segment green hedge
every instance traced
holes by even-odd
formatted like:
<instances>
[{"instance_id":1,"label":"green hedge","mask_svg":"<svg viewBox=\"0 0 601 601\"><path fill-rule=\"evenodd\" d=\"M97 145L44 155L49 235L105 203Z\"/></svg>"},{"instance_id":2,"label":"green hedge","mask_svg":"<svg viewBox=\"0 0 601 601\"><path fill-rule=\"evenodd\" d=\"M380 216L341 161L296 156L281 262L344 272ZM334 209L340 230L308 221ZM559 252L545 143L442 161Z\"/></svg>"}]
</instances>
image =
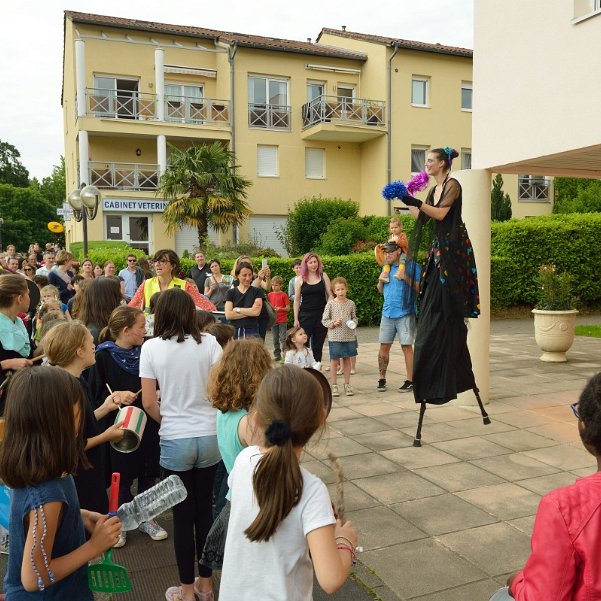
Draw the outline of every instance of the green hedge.
<instances>
[{"instance_id":1,"label":"green hedge","mask_svg":"<svg viewBox=\"0 0 601 601\"><path fill-rule=\"evenodd\" d=\"M554 215L530 218L518 221L492 223L491 241L493 258L491 276L494 301L500 303L492 306L508 306L517 302L533 304L537 301L535 280L539 265L553 263L559 271L568 271L574 277L574 293L583 303L601 301L601 214L591 213L586 214Z\"/></svg>"},{"instance_id":2,"label":"green hedge","mask_svg":"<svg viewBox=\"0 0 601 601\"><path fill-rule=\"evenodd\" d=\"M87 256L93 263L102 265L109 260L114 262L117 274L122 269L128 266L126 259L128 254L133 254L139 258L145 257L145 253L142 250L130 247L127 242L113 241L91 241L88 245L88 252ZM80 261L84 259L83 250L83 242L70 243L69 249L74 255L76 259Z\"/></svg>"}]
</instances>

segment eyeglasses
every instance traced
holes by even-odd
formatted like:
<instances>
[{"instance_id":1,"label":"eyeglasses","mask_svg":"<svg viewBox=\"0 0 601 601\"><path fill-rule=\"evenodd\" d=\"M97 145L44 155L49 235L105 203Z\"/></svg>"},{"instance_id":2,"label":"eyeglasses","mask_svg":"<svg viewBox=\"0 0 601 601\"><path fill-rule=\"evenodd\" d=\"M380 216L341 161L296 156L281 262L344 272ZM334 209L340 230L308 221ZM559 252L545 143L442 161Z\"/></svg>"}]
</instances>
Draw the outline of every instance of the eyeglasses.
<instances>
[{"instance_id":1,"label":"eyeglasses","mask_svg":"<svg viewBox=\"0 0 601 601\"><path fill-rule=\"evenodd\" d=\"M162 258L160 259L153 260L153 263L156 264L167 264L171 262L168 259Z\"/></svg>"},{"instance_id":2,"label":"eyeglasses","mask_svg":"<svg viewBox=\"0 0 601 601\"><path fill-rule=\"evenodd\" d=\"M25 268L24 271L27 272L33 272L33 269L31 268Z\"/></svg>"},{"instance_id":3,"label":"eyeglasses","mask_svg":"<svg viewBox=\"0 0 601 601\"><path fill-rule=\"evenodd\" d=\"M127 259L128 262L135 262L133 263L137 262L137 259Z\"/></svg>"},{"instance_id":4,"label":"eyeglasses","mask_svg":"<svg viewBox=\"0 0 601 601\"><path fill-rule=\"evenodd\" d=\"M576 402L570 405L570 406L574 414L577 419L580 419L579 411L578 406L579 406L579 402Z\"/></svg>"}]
</instances>

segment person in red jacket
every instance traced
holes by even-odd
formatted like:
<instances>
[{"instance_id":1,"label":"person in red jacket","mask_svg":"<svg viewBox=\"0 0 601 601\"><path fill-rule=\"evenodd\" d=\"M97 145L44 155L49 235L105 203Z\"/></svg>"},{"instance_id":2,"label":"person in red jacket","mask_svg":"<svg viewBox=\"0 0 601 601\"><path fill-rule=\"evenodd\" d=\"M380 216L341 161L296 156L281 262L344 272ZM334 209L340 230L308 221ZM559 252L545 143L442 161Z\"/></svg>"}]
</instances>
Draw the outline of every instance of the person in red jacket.
<instances>
[{"instance_id":1,"label":"person in red jacket","mask_svg":"<svg viewBox=\"0 0 601 601\"><path fill-rule=\"evenodd\" d=\"M582 393L578 402L573 404L572 408L578 420L578 428L583 445L597 460L597 471L592 475L578 479L574 484L554 490L542 497L536 516L531 541L531 554L522 570L508 578L508 588L499 590L492 599L498 600L514 598L519 601L579 601L601 599L601 545L599 541L601 530L601 372L588 382Z\"/></svg>"}]
</instances>

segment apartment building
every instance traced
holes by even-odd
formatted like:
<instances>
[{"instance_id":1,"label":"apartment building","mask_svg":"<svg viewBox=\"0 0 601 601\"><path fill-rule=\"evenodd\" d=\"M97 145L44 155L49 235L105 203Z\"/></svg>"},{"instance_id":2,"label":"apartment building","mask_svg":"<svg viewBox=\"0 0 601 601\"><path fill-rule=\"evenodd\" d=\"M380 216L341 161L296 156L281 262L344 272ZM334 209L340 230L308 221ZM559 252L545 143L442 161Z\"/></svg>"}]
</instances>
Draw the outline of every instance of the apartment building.
<instances>
[{"instance_id":1,"label":"apartment building","mask_svg":"<svg viewBox=\"0 0 601 601\"><path fill-rule=\"evenodd\" d=\"M88 223L89 239L124 240L151 253L164 246L193 251L197 233L191 228L167 236L161 215L168 200L156 197L157 182L168 165L170 148L220 141L235 151L242 174L252 180L248 201L253 214L238 232L210 233L212 240L253 239L282 251L276 233L297 199L314 196L351 198L359 203L361 212L385 215L391 210L379 193L390 179L406 179L423 167L427 147L449 145L461 150L460 168L471 167L472 50L323 28L316 43L287 40L67 11L65 17L63 88L66 176L69 191L83 183L96 185L103 195L97 218ZM66 223L67 243L82 239L81 225L71 220Z\"/></svg>"}]
</instances>

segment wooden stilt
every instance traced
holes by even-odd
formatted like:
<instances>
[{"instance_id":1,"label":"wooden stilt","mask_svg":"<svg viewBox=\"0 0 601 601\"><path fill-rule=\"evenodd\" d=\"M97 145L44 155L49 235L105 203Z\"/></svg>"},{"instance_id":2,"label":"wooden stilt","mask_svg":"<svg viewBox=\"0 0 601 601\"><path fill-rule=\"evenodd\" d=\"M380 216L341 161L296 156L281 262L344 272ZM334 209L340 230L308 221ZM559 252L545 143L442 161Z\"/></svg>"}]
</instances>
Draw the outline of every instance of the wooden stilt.
<instances>
[{"instance_id":1,"label":"wooden stilt","mask_svg":"<svg viewBox=\"0 0 601 601\"><path fill-rule=\"evenodd\" d=\"M479 394L479 390L476 386L475 388L474 386L473 391L475 395L482 414L483 422L484 425L488 425L492 422L491 421L484 407L481 399Z\"/></svg>"}]
</instances>

